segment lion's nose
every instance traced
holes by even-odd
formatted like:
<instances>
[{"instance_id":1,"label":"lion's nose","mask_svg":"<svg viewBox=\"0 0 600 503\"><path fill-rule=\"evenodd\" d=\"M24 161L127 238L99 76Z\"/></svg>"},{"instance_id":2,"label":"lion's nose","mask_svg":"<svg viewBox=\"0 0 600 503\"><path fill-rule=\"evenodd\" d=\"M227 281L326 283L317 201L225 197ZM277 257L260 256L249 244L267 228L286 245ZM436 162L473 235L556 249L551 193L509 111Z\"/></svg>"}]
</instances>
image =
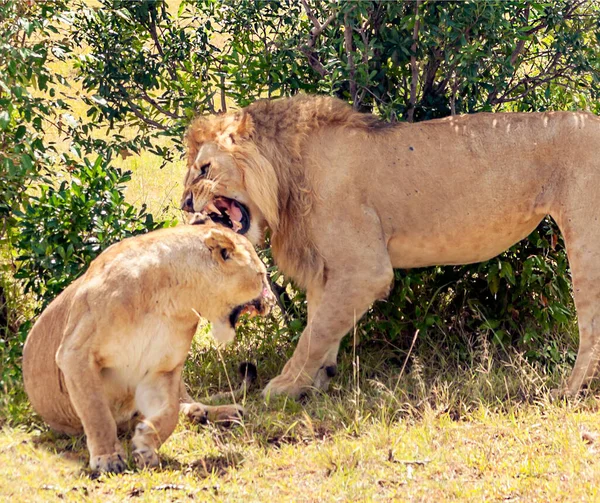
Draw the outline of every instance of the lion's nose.
<instances>
[{"instance_id":1,"label":"lion's nose","mask_svg":"<svg viewBox=\"0 0 600 503\"><path fill-rule=\"evenodd\" d=\"M185 197L185 198L182 203L181 208L183 211L190 212L194 212L193 201L193 196L191 192Z\"/></svg>"}]
</instances>

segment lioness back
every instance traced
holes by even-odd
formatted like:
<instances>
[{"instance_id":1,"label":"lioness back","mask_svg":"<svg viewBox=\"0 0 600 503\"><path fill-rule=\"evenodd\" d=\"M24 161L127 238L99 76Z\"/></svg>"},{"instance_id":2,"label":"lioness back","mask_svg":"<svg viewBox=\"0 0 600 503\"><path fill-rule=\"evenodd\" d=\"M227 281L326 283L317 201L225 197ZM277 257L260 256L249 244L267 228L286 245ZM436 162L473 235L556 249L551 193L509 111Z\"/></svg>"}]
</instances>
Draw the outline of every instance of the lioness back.
<instances>
[{"instance_id":1,"label":"lioness back","mask_svg":"<svg viewBox=\"0 0 600 503\"><path fill-rule=\"evenodd\" d=\"M56 364L54 356L61 342L68 317L69 308L76 292L84 278L79 278L63 291L44 311L34 325L27 338L23 352L23 374L25 390L35 411L43 417L52 429L73 434L82 433L82 427L68 396L60 370Z\"/></svg>"}]
</instances>

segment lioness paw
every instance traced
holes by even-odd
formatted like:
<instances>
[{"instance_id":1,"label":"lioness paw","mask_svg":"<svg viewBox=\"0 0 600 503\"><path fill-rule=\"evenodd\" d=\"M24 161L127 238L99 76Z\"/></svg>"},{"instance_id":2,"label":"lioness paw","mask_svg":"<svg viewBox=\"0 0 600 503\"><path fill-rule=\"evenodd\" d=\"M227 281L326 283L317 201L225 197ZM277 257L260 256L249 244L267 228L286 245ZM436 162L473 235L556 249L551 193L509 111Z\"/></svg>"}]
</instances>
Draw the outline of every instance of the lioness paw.
<instances>
[{"instance_id":1,"label":"lioness paw","mask_svg":"<svg viewBox=\"0 0 600 503\"><path fill-rule=\"evenodd\" d=\"M106 455L92 456L90 459L90 466L92 470L111 473L122 473L126 468L126 464L121 453L116 452L111 454Z\"/></svg>"},{"instance_id":2,"label":"lioness paw","mask_svg":"<svg viewBox=\"0 0 600 503\"><path fill-rule=\"evenodd\" d=\"M207 424L208 420L208 408L204 405L200 403L185 403L180 405L180 412L186 415L188 419L197 424Z\"/></svg>"},{"instance_id":3,"label":"lioness paw","mask_svg":"<svg viewBox=\"0 0 600 503\"><path fill-rule=\"evenodd\" d=\"M133 458L135 463L138 468L153 467L158 466L159 462L159 458L155 450L149 447L145 446L133 451Z\"/></svg>"},{"instance_id":4,"label":"lioness paw","mask_svg":"<svg viewBox=\"0 0 600 503\"><path fill-rule=\"evenodd\" d=\"M208 408L208 421L219 424L223 426L230 426L234 423L238 423L244 418L244 409L242 406L235 404L236 405L231 405L211 407Z\"/></svg>"},{"instance_id":5,"label":"lioness paw","mask_svg":"<svg viewBox=\"0 0 600 503\"><path fill-rule=\"evenodd\" d=\"M224 426L229 426L235 422L239 422L244 416L244 408L239 405L208 406L201 403L187 403L180 405L180 412L185 414L190 420L198 424L206 424L209 422L218 424Z\"/></svg>"}]
</instances>

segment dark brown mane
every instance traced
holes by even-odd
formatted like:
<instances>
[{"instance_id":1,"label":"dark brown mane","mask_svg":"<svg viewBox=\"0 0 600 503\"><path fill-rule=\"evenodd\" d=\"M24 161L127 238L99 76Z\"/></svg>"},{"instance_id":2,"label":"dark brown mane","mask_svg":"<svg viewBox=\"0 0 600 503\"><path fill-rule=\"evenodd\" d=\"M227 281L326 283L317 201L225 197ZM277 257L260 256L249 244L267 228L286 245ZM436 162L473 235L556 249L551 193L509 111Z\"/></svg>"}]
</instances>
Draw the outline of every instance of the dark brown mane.
<instances>
[{"instance_id":1,"label":"dark brown mane","mask_svg":"<svg viewBox=\"0 0 600 503\"><path fill-rule=\"evenodd\" d=\"M299 94L292 98L272 100L259 100L245 108L252 118L257 130L260 130L260 134L278 137L282 134L304 134L322 127L344 127L358 129L368 132L388 130L396 125L382 120L373 114L357 112L345 102L334 97L318 95L319 96Z\"/></svg>"}]
</instances>

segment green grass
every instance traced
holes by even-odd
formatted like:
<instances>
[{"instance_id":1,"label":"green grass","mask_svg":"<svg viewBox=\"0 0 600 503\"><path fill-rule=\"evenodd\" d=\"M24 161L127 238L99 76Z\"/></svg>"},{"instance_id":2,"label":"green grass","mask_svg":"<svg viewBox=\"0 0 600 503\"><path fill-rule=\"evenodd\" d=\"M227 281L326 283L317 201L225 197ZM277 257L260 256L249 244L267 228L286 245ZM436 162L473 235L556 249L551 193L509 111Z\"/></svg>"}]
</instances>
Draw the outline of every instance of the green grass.
<instances>
[{"instance_id":1,"label":"green grass","mask_svg":"<svg viewBox=\"0 0 600 503\"><path fill-rule=\"evenodd\" d=\"M143 204L147 205L148 209L157 219L176 218L182 222L182 215L179 209L181 196L183 189L183 180L186 168L183 160L168 165L160 169L161 159L150 153L143 153L128 158L124 161L113 163L119 166L132 171L132 179L129 183L125 194L127 201L139 207Z\"/></svg>"},{"instance_id":2,"label":"green grass","mask_svg":"<svg viewBox=\"0 0 600 503\"><path fill-rule=\"evenodd\" d=\"M144 501L178 501L192 499L215 501L268 501L270 497L285 501L354 500L446 501L597 501L600 478L597 432L598 403L594 395L571 401L551 401L548 387L557 385L570 369L554 368L551 373L526 362L518 353L499 351L484 344L472 349L466 361L429 349L430 341L418 341L401 376L408 347L401 354L372 344L342 353L339 376L334 379L329 393L316 392L304 403L280 397L265 403L258 390L280 369L294 345L286 341L276 341L267 331L254 334L245 328L236 344L218 353L203 331L197 338L186 368L186 380L198 398L228 389L228 380L238 383L235 370L240 361L252 360L258 365L259 383L242 401L248 411L244 422L229 429L195 426L182 418L176 431L160 450L161 467L155 470L131 470L121 475L96 477L88 469L84 439L55 435L34 414L22 408L0 432L0 501L119 501L138 498Z\"/></svg>"}]
</instances>

